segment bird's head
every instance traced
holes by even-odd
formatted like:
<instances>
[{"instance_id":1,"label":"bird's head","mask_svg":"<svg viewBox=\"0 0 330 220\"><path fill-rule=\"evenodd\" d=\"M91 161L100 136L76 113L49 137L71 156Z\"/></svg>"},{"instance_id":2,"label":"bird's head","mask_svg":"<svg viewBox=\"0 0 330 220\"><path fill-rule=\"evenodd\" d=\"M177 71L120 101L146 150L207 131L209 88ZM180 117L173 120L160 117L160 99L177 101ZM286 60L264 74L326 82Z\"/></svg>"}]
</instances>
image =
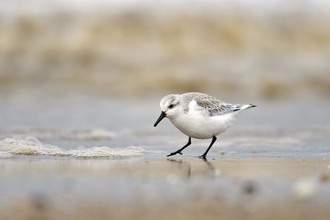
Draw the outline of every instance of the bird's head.
<instances>
[{"instance_id":1,"label":"bird's head","mask_svg":"<svg viewBox=\"0 0 330 220\"><path fill-rule=\"evenodd\" d=\"M182 108L180 100L180 95L172 94L167 96L166 96L162 99L160 103L160 107L162 111L158 119L154 125L155 128L159 122L164 118L166 117L170 119L172 119L176 117L182 112Z\"/></svg>"}]
</instances>

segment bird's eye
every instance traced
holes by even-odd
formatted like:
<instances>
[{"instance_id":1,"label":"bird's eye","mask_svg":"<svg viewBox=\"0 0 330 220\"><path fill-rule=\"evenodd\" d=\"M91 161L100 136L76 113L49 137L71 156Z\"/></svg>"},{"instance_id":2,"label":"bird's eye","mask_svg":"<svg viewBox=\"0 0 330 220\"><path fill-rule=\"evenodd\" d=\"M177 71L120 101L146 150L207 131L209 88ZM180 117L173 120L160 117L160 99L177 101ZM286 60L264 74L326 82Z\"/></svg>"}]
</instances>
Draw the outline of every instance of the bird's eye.
<instances>
[{"instance_id":1,"label":"bird's eye","mask_svg":"<svg viewBox=\"0 0 330 220\"><path fill-rule=\"evenodd\" d=\"M169 104L169 109L171 109L175 106L172 104L170 106Z\"/></svg>"}]
</instances>

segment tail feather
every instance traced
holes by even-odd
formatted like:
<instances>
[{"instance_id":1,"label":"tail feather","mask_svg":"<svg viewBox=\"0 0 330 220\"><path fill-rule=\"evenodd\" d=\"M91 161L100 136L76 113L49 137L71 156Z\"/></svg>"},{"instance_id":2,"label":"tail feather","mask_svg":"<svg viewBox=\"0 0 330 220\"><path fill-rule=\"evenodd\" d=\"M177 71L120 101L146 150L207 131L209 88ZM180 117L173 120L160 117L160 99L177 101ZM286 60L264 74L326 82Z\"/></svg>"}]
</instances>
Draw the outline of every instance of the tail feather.
<instances>
[{"instance_id":1,"label":"tail feather","mask_svg":"<svg viewBox=\"0 0 330 220\"><path fill-rule=\"evenodd\" d=\"M244 104L240 106L240 110L238 111L242 111L253 107L258 107L256 105L252 104Z\"/></svg>"}]
</instances>

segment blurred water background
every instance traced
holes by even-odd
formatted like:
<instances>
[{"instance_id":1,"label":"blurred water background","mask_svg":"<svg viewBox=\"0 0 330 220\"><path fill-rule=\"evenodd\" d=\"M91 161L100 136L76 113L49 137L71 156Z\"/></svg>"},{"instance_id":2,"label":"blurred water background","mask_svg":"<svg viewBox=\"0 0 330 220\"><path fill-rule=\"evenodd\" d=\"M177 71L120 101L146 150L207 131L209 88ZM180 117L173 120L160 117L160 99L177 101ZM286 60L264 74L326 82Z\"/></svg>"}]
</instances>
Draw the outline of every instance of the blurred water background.
<instances>
[{"instance_id":1,"label":"blurred water background","mask_svg":"<svg viewBox=\"0 0 330 220\"><path fill-rule=\"evenodd\" d=\"M1 94L5 94L11 102L32 99L41 96L53 96L57 97L80 94L98 97L103 96L107 97L132 96L145 97L173 92L200 91L216 94L226 97L234 95L246 99L262 98L267 99L303 99L328 98L330 92L329 67L330 34L329 17L330 4L325 1L285 1L275 0L266 2L237 0L233 1L181 1L169 1L163 2L125 0L120 2L110 1L44 1L40 0L26 1L16 0L12 1L1 1L0 34L0 70Z\"/></svg>"},{"instance_id":2,"label":"blurred water background","mask_svg":"<svg viewBox=\"0 0 330 220\"><path fill-rule=\"evenodd\" d=\"M330 120L328 115L330 88L330 33L329 16L330 4L326 1L287 1L275 0L266 2L237 0L233 1L172 1L160 2L136 0L114 1L74 1L38 0L28 1L0 1L0 118L3 137L13 134L13 130L39 129L107 129L115 132L133 131L155 133L149 130L159 114L159 101L165 94L195 91L208 93L226 102L254 103L259 106L252 116L241 117L242 125L280 129L292 127L302 129L327 125Z\"/></svg>"},{"instance_id":3,"label":"blurred water background","mask_svg":"<svg viewBox=\"0 0 330 220\"><path fill-rule=\"evenodd\" d=\"M233 1L172 1L160 2L132 0L117 1L71 1L41 0L25 1L16 0L12 1L0 1L0 88L2 125L37 125L46 120L45 126L49 127L65 125L70 126L70 119L79 117L81 112L96 105L104 109L111 104L121 106L120 113L135 109L136 115L153 107L150 103L157 102L166 94L198 91L208 93L228 102L286 102L296 104L295 102L309 103L314 101L329 102L330 88L330 33L329 16L330 4L326 1L287 1L275 0L266 2L237 0ZM81 125L73 119L72 126L105 126L106 114L115 123L118 117L110 117L115 110L111 109L111 112L99 111L91 119L85 115L79 118ZM57 117L57 110L62 111L63 120ZM65 113L72 106L78 107L74 111ZM311 103L310 108L318 107Z\"/></svg>"},{"instance_id":4,"label":"blurred water background","mask_svg":"<svg viewBox=\"0 0 330 220\"><path fill-rule=\"evenodd\" d=\"M155 1L132 0L116 1L94 0L72 1L56 0L0 0L0 159L1 188L0 209L22 214L21 219L32 219L29 211L36 209L37 216L44 220L44 204L60 203L64 200L69 204L81 197L96 206L103 201L113 202L120 197L123 201L123 214L126 210L127 201L134 195L133 206L141 201L156 206L152 201L160 201L166 204L175 201L195 201L185 197L175 196L178 191L176 187L168 188L166 184L180 183L178 188L197 197L202 196L208 205L218 200L209 191L209 197L197 191L210 184L212 190L226 191L225 198L231 198L233 191L238 194L235 204L241 207L240 187L246 183L238 181L232 186L232 178L226 178L216 181L209 179L187 186L185 182L180 182L181 175L172 175L173 169L163 171L165 177L147 173L139 174L149 161L134 163L135 159L161 158L185 144L186 138L165 119L156 129L152 125L160 114L159 100L167 94L195 91L207 93L229 103L254 103L258 107L242 113L235 125L219 138L209 155L214 158L230 158L273 157L318 158L305 165L313 172L322 170L325 183L329 178L328 165L330 133L330 2L320 0L287 1L281 0L262 1L258 0L189 1L185 0ZM297 183L291 177L298 173L303 176L304 165L288 169L289 175L281 176L277 183L256 177L258 186L274 190L262 195L261 201L273 202L275 197L282 203L293 201L287 192ZM188 157L202 154L209 142L195 140L185 153ZM322 195L329 195L329 186L324 186L313 200L325 205L329 201ZM189 161L167 161L163 160L163 164L156 166L161 170L169 164L181 164L200 163ZM119 167L115 177L104 175L114 167ZM255 168L252 161L252 169L241 174L254 176ZM155 191L169 196L152 199ZM283 171L292 165L290 161L281 164ZM126 170L137 165L136 175ZM90 201L88 196L96 194L96 200ZM271 213L287 213L280 211L270 208ZM307 181L307 187L320 187ZM262 161L259 169L270 164ZM307 210L301 206L289 210ZM121 162L109 162L114 159L125 159ZM126 157L133 157L132 161L125 163ZM8 201L22 205L10 206ZM234 160L228 167L236 167ZM60 209L64 212L58 216L66 212L63 204ZM221 160L215 164L222 168ZM8 214L10 218L21 214ZM315 191L306 196L313 197ZM157 210L154 216L160 217ZM94 181L95 174L99 181ZM31 199L24 200L24 195Z\"/></svg>"}]
</instances>

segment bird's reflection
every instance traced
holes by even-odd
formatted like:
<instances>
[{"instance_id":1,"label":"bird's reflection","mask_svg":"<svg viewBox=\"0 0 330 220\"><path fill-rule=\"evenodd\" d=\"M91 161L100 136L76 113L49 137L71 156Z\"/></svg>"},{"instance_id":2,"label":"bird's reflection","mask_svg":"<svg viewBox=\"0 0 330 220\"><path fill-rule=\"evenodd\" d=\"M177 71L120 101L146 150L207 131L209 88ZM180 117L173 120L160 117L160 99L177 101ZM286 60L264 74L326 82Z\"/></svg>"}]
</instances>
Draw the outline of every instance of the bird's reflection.
<instances>
[{"instance_id":1,"label":"bird's reflection","mask_svg":"<svg viewBox=\"0 0 330 220\"><path fill-rule=\"evenodd\" d=\"M191 164L188 162L181 159L166 159L173 164L177 165L177 167L185 173L187 173L187 177L190 178L191 176Z\"/></svg>"},{"instance_id":2,"label":"bird's reflection","mask_svg":"<svg viewBox=\"0 0 330 220\"><path fill-rule=\"evenodd\" d=\"M183 171L188 178L190 178L193 176L202 175L206 175L211 177L215 177L219 174L219 170L210 162L207 160L192 160L186 159L188 160L182 159L167 159L170 163L176 165L176 166L179 170ZM200 164L205 164L207 169L204 168L206 167Z\"/></svg>"}]
</instances>

